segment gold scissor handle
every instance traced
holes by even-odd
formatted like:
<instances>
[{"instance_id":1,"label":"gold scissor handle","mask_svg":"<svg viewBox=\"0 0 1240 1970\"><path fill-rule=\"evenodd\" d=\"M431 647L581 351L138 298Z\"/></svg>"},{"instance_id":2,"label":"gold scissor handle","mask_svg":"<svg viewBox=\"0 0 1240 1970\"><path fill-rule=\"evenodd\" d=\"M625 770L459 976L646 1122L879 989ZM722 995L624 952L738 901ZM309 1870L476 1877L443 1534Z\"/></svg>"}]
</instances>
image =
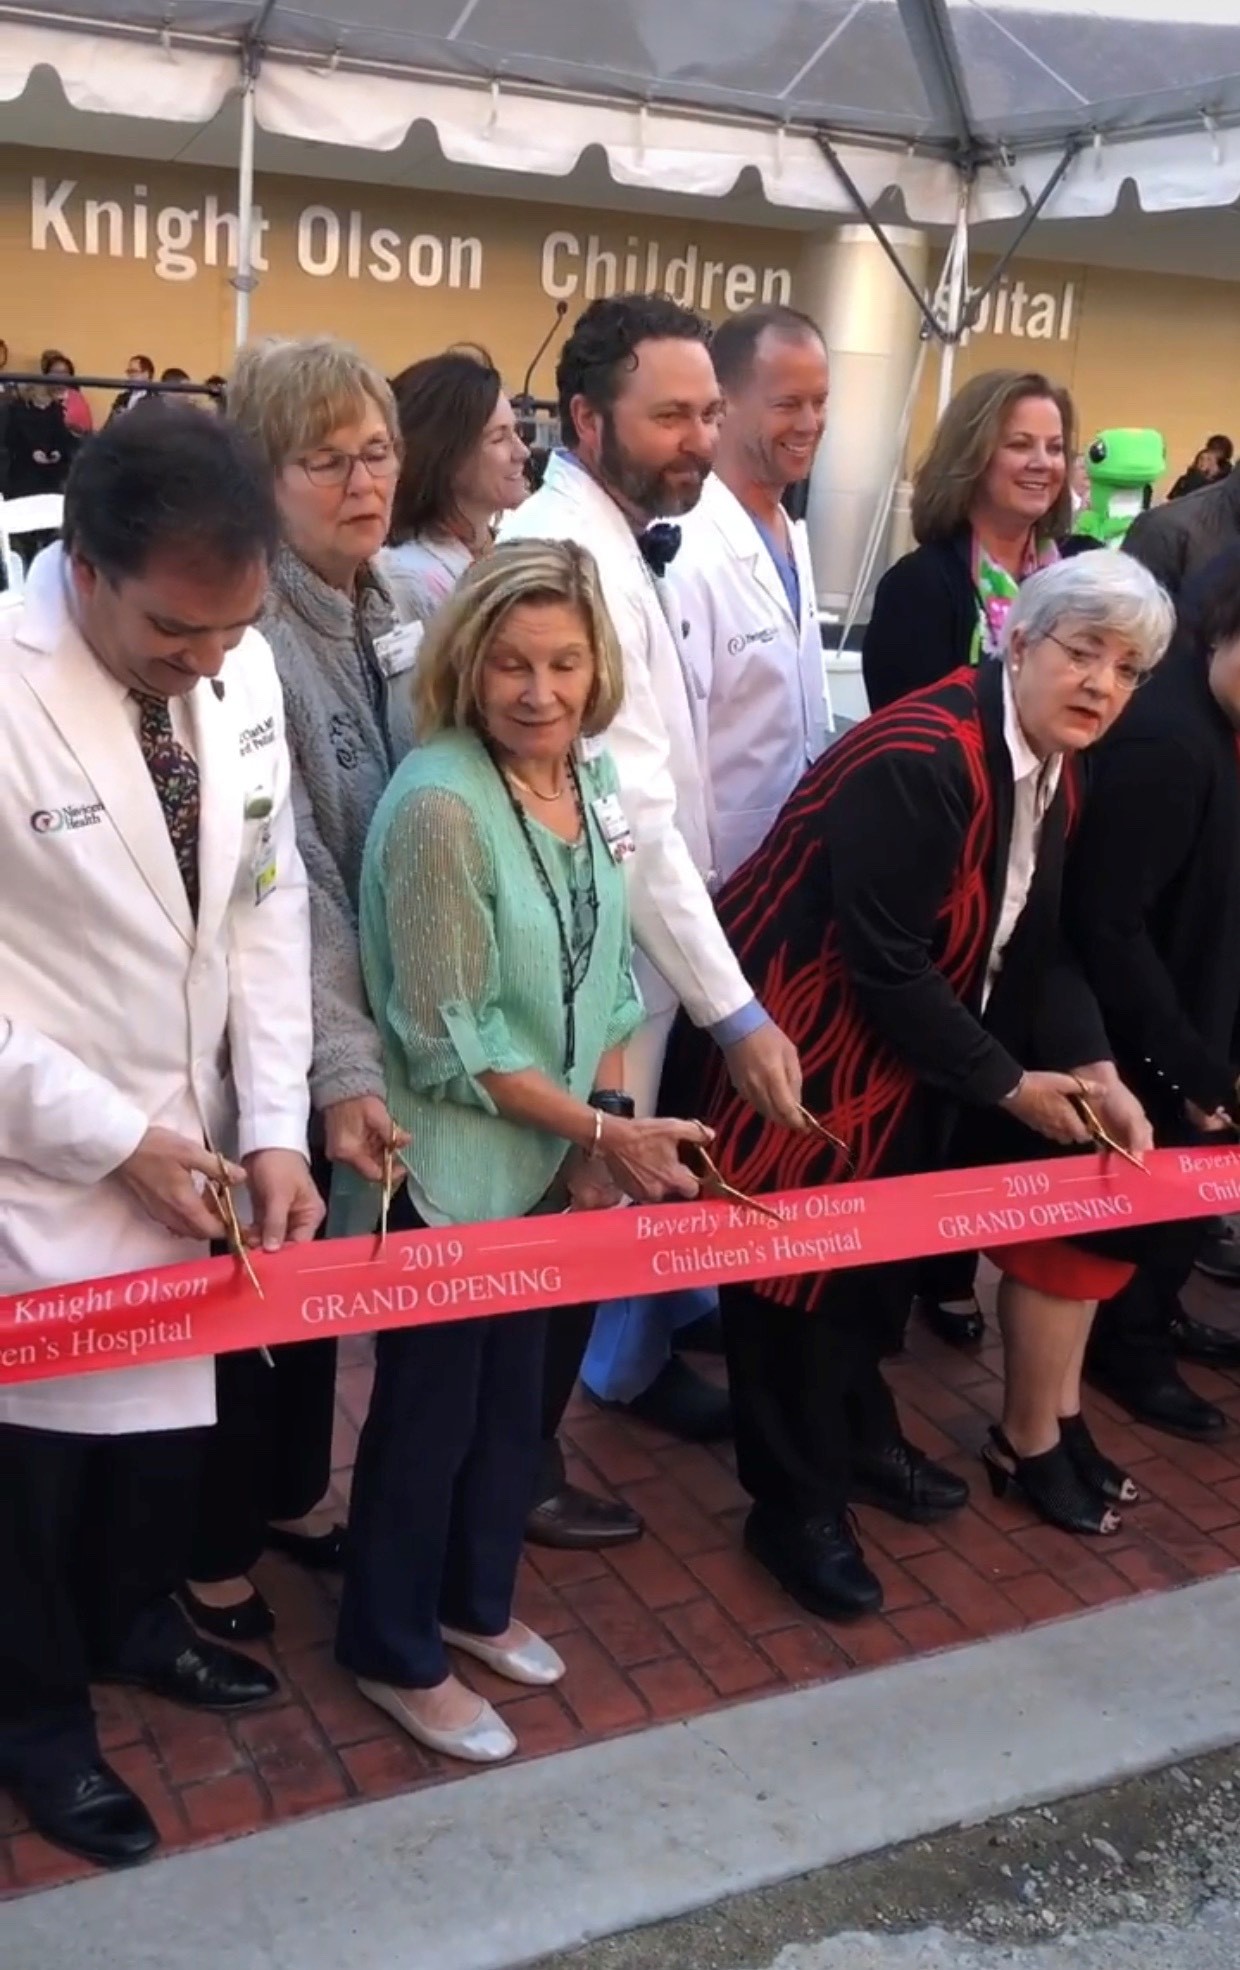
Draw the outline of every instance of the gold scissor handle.
<instances>
[{"instance_id":1,"label":"gold scissor handle","mask_svg":"<svg viewBox=\"0 0 1240 1970\"><path fill-rule=\"evenodd\" d=\"M1078 1077L1074 1076L1079 1092L1072 1098L1096 1145L1103 1150L1117 1155L1145 1174L1150 1174L1145 1164L1134 1154L1116 1141L1103 1126L1096 1112L1092 1106Z\"/></svg>"},{"instance_id":2,"label":"gold scissor handle","mask_svg":"<svg viewBox=\"0 0 1240 1970\"><path fill-rule=\"evenodd\" d=\"M856 1167L855 1160L848 1146L828 1128L802 1104L798 1104L798 1112L808 1128L822 1140L826 1142L844 1159L845 1175L850 1177L855 1174Z\"/></svg>"},{"instance_id":3,"label":"gold scissor handle","mask_svg":"<svg viewBox=\"0 0 1240 1970\"><path fill-rule=\"evenodd\" d=\"M224 1158L217 1152L220 1173L219 1180L208 1179L208 1186L224 1226L230 1248L234 1257L240 1262L249 1282L260 1299L265 1298L262 1286L252 1262L236 1212Z\"/></svg>"},{"instance_id":4,"label":"gold scissor handle","mask_svg":"<svg viewBox=\"0 0 1240 1970\"><path fill-rule=\"evenodd\" d=\"M762 1202L731 1186L724 1178L705 1148L699 1144L687 1143L681 1145L680 1157L698 1178L703 1193L709 1197L739 1205L781 1225L783 1221L779 1213Z\"/></svg>"},{"instance_id":5,"label":"gold scissor handle","mask_svg":"<svg viewBox=\"0 0 1240 1970\"><path fill-rule=\"evenodd\" d=\"M386 1145L383 1153L381 1210L377 1249L380 1256L385 1252L390 1209L397 1185L398 1153L396 1140L394 1135Z\"/></svg>"}]
</instances>

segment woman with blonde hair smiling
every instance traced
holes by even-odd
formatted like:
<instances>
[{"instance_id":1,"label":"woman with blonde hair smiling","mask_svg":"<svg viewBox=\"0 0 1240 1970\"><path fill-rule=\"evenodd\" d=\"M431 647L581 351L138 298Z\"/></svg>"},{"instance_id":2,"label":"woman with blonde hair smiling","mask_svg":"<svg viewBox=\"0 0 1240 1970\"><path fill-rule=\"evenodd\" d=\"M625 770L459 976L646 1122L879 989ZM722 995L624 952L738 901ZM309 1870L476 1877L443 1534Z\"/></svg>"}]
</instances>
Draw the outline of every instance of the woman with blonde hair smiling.
<instances>
[{"instance_id":1,"label":"woman with blonde hair smiling","mask_svg":"<svg viewBox=\"0 0 1240 1970\"><path fill-rule=\"evenodd\" d=\"M312 1149L320 1188L342 1164L377 1180L394 1127L383 1101L382 1048L365 999L358 951L357 901L366 833L377 803L413 735L406 701L414 647L373 564L387 533L401 456L395 405L382 373L348 344L323 336L261 341L242 351L228 385L228 414L256 441L272 472L283 534L260 627L272 648L283 689L298 843L307 873L311 903L314 1036ZM247 1576L266 1544L317 1570L341 1565L342 1532L321 1505L329 1484L336 1345L327 1339L276 1349L273 1368L254 1350L221 1356L217 1369L219 1422L211 1438L186 1608L205 1631L234 1640L269 1633L273 1613ZM272 738L258 729L246 739L257 751Z\"/></svg>"},{"instance_id":2,"label":"woman with blonde hair smiling","mask_svg":"<svg viewBox=\"0 0 1240 1970\"><path fill-rule=\"evenodd\" d=\"M598 742L621 698L621 659L592 556L574 544L533 540L500 548L472 568L430 626L419 660L415 705L419 739L380 804L366 849L361 896L361 951L366 983L383 1046L388 1108L409 1138L390 1222L397 1229L447 1226L697 1192L678 1147L708 1138L697 1122L635 1119L623 1089L623 1046L643 1017L634 983L623 863L631 847L610 759ZM549 1684L565 1673L557 1653L511 1615L515 1576L539 1455L546 1313L523 1311L383 1332L377 1342L375 1388L355 1471L338 1654L366 1695L423 1744L477 1763L510 1756L516 1739L498 1714L450 1672L446 1646L468 1653L518 1684Z\"/></svg>"}]
</instances>

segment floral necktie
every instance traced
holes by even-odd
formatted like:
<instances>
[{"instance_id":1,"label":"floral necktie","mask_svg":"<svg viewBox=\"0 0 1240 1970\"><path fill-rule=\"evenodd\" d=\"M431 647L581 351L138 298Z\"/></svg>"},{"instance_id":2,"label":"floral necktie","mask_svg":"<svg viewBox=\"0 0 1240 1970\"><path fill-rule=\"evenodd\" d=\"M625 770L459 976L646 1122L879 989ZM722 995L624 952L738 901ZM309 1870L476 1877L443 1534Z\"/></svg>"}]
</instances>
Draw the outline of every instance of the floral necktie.
<instances>
[{"instance_id":1,"label":"floral necktie","mask_svg":"<svg viewBox=\"0 0 1240 1970\"><path fill-rule=\"evenodd\" d=\"M139 708L139 744L158 796L193 916L197 918L199 899L198 845L199 840L200 784L198 766L192 755L177 741L173 729L169 702L165 698L134 692Z\"/></svg>"}]
</instances>

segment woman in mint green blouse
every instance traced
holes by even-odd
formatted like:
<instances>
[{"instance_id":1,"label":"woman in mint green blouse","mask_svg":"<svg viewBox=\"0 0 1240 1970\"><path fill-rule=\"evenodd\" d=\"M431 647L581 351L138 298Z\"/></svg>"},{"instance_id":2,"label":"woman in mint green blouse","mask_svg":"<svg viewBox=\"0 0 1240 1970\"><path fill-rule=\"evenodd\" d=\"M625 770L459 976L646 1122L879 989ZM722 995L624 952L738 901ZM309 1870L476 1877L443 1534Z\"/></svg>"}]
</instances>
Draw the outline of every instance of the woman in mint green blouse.
<instances>
[{"instance_id":1,"label":"woman in mint green blouse","mask_svg":"<svg viewBox=\"0 0 1240 1970\"><path fill-rule=\"evenodd\" d=\"M700 1123L634 1119L623 1111L623 1047L644 1016L632 977L624 862L632 849L613 767L598 739L620 703L622 664L591 556L573 543L527 541L500 548L471 570L427 631L415 689L420 745L397 770L372 822L361 879L360 926L364 979L384 1050L387 1108L411 1142L402 1154L407 1180L388 1220L395 1229L449 1225L697 1192L679 1145L707 1139ZM509 1756L517 1742L498 1714L450 1672L445 1646L464 1650L520 1684L551 1684L565 1672L557 1653L512 1616L512 1593L540 1450L545 1313L529 1311L387 1332L377 1338L375 1388L355 1471L338 1653L367 1695L423 1744L479 1763Z\"/></svg>"}]
</instances>

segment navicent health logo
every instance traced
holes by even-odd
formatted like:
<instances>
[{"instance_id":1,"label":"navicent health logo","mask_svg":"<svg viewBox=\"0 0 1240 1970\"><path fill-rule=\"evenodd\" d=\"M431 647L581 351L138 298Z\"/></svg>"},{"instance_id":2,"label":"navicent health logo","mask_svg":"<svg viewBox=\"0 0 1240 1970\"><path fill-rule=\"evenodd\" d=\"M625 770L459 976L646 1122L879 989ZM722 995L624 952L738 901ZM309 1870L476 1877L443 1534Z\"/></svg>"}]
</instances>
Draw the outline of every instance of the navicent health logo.
<instances>
[{"instance_id":1,"label":"navicent health logo","mask_svg":"<svg viewBox=\"0 0 1240 1970\"><path fill-rule=\"evenodd\" d=\"M33 832L41 837L94 826L101 824L103 817L103 802L73 804L54 810L40 809L33 812L30 817L30 825Z\"/></svg>"},{"instance_id":2,"label":"navicent health logo","mask_svg":"<svg viewBox=\"0 0 1240 1970\"><path fill-rule=\"evenodd\" d=\"M31 829L37 834L44 835L58 832L65 826L61 811L37 810L30 816Z\"/></svg>"}]
</instances>

